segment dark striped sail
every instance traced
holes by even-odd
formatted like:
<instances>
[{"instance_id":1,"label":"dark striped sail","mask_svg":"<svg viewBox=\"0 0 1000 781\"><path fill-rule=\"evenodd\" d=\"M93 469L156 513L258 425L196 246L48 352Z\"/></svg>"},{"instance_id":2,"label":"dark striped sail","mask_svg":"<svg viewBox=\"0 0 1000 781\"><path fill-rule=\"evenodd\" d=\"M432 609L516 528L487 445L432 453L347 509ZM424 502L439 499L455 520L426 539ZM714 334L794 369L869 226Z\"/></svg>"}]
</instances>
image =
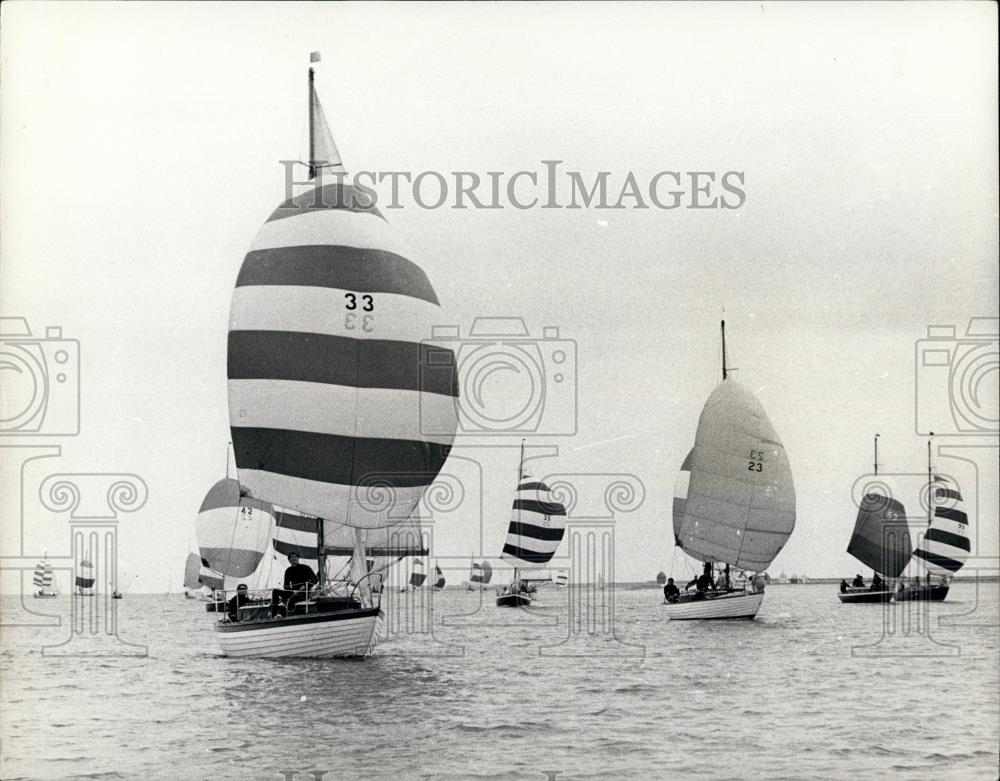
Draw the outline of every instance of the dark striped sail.
<instances>
[{"instance_id":1,"label":"dark striped sail","mask_svg":"<svg viewBox=\"0 0 1000 781\"><path fill-rule=\"evenodd\" d=\"M426 573L424 569L424 565L422 559L417 559L413 562L408 585L414 589L419 588L423 585L426 579Z\"/></svg>"},{"instance_id":2,"label":"dark striped sail","mask_svg":"<svg viewBox=\"0 0 1000 781\"><path fill-rule=\"evenodd\" d=\"M33 582L35 587L45 591L51 588L53 580L53 570L50 564L46 561L42 561L37 564L34 573Z\"/></svg>"},{"instance_id":3,"label":"dark striped sail","mask_svg":"<svg viewBox=\"0 0 1000 781\"><path fill-rule=\"evenodd\" d=\"M75 579L75 585L81 589L91 589L94 585L95 581L93 564L88 559L81 559L78 564Z\"/></svg>"},{"instance_id":4,"label":"dark striped sail","mask_svg":"<svg viewBox=\"0 0 1000 781\"><path fill-rule=\"evenodd\" d=\"M311 189L280 204L260 230L242 264L232 298L228 347L228 380L230 423L240 484L253 497L324 520L324 538L333 538L337 524L369 530L406 522L446 460L455 436L458 392L453 350L428 344L434 325L445 322L431 281L369 197L333 175L344 171L316 95L310 88L313 172L319 172Z\"/></svg>"},{"instance_id":5,"label":"dark striped sail","mask_svg":"<svg viewBox=\"0 0 1000 781\"><path fill-rule=\"evenodd\" d=\"M502 558L518 567L536 567L548 563L554 555L563 537L566 524L566 509L552 494L548 486L525 475L518 486L512 509L511 521L502 554Z\"/></svg>"},{"instance_id":6,"label":"dark striped sail","mask_svg":"<svg viewBox=\"0 0 1000 781\"><path fill-rule=\"evenodd\" d=\"M486 561L480 562L473 562L471 566L471 572L469 580L472 583L476 583L486 585L491 581L492 573L492 566Z\"/></svg>"},{"instance_id":7,"label":"dark striped sail","mask_svg":"<svg viewBox=\"0 0 1000 781\"><path fill-rule=\"evenodd\" d=\"M889 578L897 578L903 571L911 555L912 547L906 519L905 509L901 502L893 498L887 488L882 486L865 494L860 504L853 533L847 551L864 565Z\"/></svg>"},{"instance_id":8,"label":"dark striped sail","mask_svg":"<svg viewBox=\"0 0 1000 781\"><path fill-rule=\"evenodd\" d=\"M675 498L674 533L677 544L689 555L704 562L723 562L744 570L760 572L766 569L788 540L795 526L795 489L785 450L758 399L747 388L732 380L724 380L710 395L700 416L694 447L684 463L690 476L685 493Z\"/></svg>"},{"instance_id":9,"label":"dark striped sail","mask_svg":"<svg viewBox=\"0 0 1000 781\"><path fill-rule=\"evenodd\" d=\"M183 584L184 588L190 590L198 590L202 585L199 579L199 574L201 567L201 559L197 554L189 553L185 563L185 568Z\"/></svg>"},{"instance_id":10,"label":"dark striped sail","mask_svg":"<svg viewBox=\"0 0 1000 781\"><path fill-rule=\"evenodd\" d=\"M271 540L274 511L270 504L240 495L240 485L235 479L227 478L216 483L207 494L199 510L197 521L197 537L200 554L207 567L223 575L243 579L256 571Z\"/></svg>"},{"instance_id":11,"label":"dark striped sail","mask_svg":"<svg viewBox=\"0 0 1000 781\"><path fill-rule=\"evenodd\" d=\"M913 555L931 574L951 576L961 569L970 554L971 549L967 514L962 496L957 486L943 476L935 475L930 488L933 498L933 511L930 524Z\"/></svg>"}]
</instances>

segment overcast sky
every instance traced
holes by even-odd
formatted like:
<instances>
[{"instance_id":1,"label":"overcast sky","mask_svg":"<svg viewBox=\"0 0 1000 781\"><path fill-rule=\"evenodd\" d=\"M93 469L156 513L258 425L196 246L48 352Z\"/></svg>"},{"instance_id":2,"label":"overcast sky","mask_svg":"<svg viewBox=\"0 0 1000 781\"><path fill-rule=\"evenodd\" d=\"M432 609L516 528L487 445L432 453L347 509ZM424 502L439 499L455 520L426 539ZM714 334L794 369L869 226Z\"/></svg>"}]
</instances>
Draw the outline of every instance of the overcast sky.
<instances>
[{"instance_id":1,"label":"overcast sky","mask_svg":"<svg viewBox=\"0 0 1000 781\"><path fill-rule=\"evenodd\" d=\"M120 472L140 474L150 489L144 509L121 518L120 545L141 592L179 585L199 503L224 473L228 427L225 356L230 296L238 268L256 231L284 194L281 160L305 157L307 55L322 51L316 84L349 171L538 172L552 159L589 180L606 170L615 194L631 170L642 183L661 171L742 172L745 201L739 209L421 209L407 196L401 209L385 211L433 282L447 318L466 334L477 317L523 317L533 337L550 325L577 345L576 435L530 438L528 445L558 445L559 455L537 463L534 473L634 474L646 489L641 508L616 515L617 578L634 581L683 567L671 544L670 503L677 469L692 444L701 407L720 378L719 319L726 314L730 364L761 400L788 451L798 496L798 527L770 571L852 575L859 567L845 552L855 516L852 486L871 466L872 436L881 433L881 460L890 472L923 473L926 455L915 406L938 432L957 432L947 402L949 366L915 367L929 325L953 325L962 336L971 317L998 316L996 5L991 4L417 5L235 4L5 4L2 9L0 311L27 318L36 336L54 324L80 343L81 434L30 441L61 444L62 456L28 463L22 504L11 446L28 444L28 437L0 437L4 555L69 554L67 519L40 506L37 485L51 472ZM467 503L436 517L433 552L441 557L500 554L516 478L517 450L472 447L497 441L461 438L447 470L468 482ZM964 450L942 451L939 467L978 493L974 535L984 556L998 549L996 435L937 438ZM975 407L996 426L998 376L995 337L949 348L952 365L986 344ZM544 414L565 416L574 406L553 390ZM522 387L508 375L486 390L495 400ZM916 508L920 477L901 479L906 506Z\"/></svg>"}]
</instances>

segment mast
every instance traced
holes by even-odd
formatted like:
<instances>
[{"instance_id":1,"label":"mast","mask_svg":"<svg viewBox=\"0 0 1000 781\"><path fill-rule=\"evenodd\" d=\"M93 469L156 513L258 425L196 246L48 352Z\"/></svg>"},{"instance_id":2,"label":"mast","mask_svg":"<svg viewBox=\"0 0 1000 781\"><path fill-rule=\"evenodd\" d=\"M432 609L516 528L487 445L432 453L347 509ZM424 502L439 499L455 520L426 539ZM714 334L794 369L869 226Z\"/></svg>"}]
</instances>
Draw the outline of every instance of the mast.
<instances>
[{"instance_id":1,"label":"mast","mask_svg":"<svg viewBox=\"0 0 1000 781\"><path fill-rule=\"evenodd\" d=\"M934 490L932 486L933 479L931 462L933 431L931 431L927 442L927 456L928 498L927 504L928 512L928 518L927 520L928 530L925 534L925 540L927 533L929 532L933 517ZM929 567L927 570L927 583L929 587L931 577Z\"/></svg>"},{"instance_id":2,"label":"mast","mask_svg":"<svg viewBox=\"0 0 1000 781\"><path fill-rule=\"evenodd\" d=\"M876 433L874 439L874 474L877 475L878 473L878 443L879 435L880 434Z\"/></svg>"},{"instance_id":3,"label":"mast","mask_svg":"<svg viewBox=\"0 0 1000 781\"><path fill-rule=\"evenodd\" d=\"M314 68L310 65L308 73L308 108L309 136L308 159L309 179L315 178L315 167L314 162L315 158L314 115L313 97L314 93Z\"/></svg>"},{"instance_id":4,"label":"mast","mask_svg":"<svg viewBox=\"0 0 1000 781\"><path fill-rule=\"evenodd\" d=\"M317 546L319 591L322 592L325 585L325 560L326 556L324 548L324 523L322 519L318 519L317 528Z\"/></svg>"},{"instance_id":5,"label":"mast","mask_svg":"<svg viewBox=\"0 0 1000 781\"><path fill-rule=\"evenodd\" d=\"M722 352L722 372L723 380L727 379L726 353L725 332L725 321L722 319L721 324Z\"/></svg>"}]
</instances>

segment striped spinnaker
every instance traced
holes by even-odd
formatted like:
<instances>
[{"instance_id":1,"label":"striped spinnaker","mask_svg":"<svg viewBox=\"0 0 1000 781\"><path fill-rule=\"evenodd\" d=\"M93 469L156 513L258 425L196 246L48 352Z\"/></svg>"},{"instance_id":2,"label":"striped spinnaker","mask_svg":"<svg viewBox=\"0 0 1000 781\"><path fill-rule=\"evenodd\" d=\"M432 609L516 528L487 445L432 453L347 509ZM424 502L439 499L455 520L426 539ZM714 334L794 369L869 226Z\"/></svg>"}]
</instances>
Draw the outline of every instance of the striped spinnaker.
<instances>
[{"instance_id":1,"label":"striped spinnaker","mask_svg":"<svg viewBox=\"0 0 1000 781\"><path fill-rule=\"evenodd\" d=\"M210 568L203 559L199 571L198 580L200 584L213 591L217 590L221 590L225 588L225 578L221 573Z\"/></svg>"},{"instance_id":2,"label":"striped spinnaker","mask_svg":"<svg viewBox=\"0 0 1000 781\"><path fill-rule=\"evenodd\" d=\"M689 457L690 480L681 513L674 517L675 540L686 553L702 561L723 562L745 570L764 571L787 541L795 525L795 492L791 471L784 448L759 401L747 388L732 380L724 380L709 397L700 417L694 447Z\"/></svg>"},{"instance_id":3,"label":"striped spinnaker","mask_svg":"<svg viewBox=\"0 0 1000 781\"><path fill-rule=\"evenodd\" d=\"M426 574L423 561L420 559L413 560L413 562L408 584L411 588L420 588L424 583L426 579Z\"/></svg>"},{"instance_id":4,"label":"striped spinnaker","mask_svg":"<svg viewBox=\"0 0 1000 781\"><path fill-rule=\"evenodd\" d=\"M197 521L197 535L200 554L207 567L223 575L238 578L243 578L255 573L271 540L274 510L270 504L241 495L240 486L236 479L226 478L216 483L207 494L199 510Z\"/></svg>"},{"instance_id":5,"label":"striped spinnaker","mask_svg":"<svg viewBox=\"0 0 1000 781\"><path fill-rule=\"evenodd\" d=\"M287 558L290 554L295 553L305 562L318 561L318 540L320 519L292 512L276 510L275 515L275 526L272 541L275 552Z\"/></svg>"},{"instance_id":6,"label":"striped spinnaker","mask_svg":"<svg viewBox=\"0 0 1000 781\"><path fill-rule=\"evenodd\" d=\"M486 585L491 581L492 573L492 566L485 560L481 562L473 562L471 568L470 582Z\"/></svg>"},{"instance_id":7,"label":"striped spinnaker","mask_svg":"<svg viewBox=\"0 0 1000 781\"><path fill-rule=\"evenodd\" d=\"M448 457L457 423L457 388L453 351L426 343L442 316L434 288L379 211L354 187L319 180L313 189L280 205L258 233L240 269L232 300L228 352L230 424L241 486L252 496L326 520L325 536L333 536L337 524L366 529L390 526L407 520Z\"/></svg>"},{"instance_id":8,"label":"striped spinnaker","mask_svg":"<svg viewBox=\"0 0 1000 781\"><path fill-rule=\"evenodd\" d=\"M85 558L80 560L77 566L77 572L75 578L75 585L82 589L88 589L94 586L95 581L93 564Z\"/></svg>"},{"instance_id":9,"label":"striped spinnaker","mask_svg":"<svg viewBox=\"0 0 1000 781\"><path fill-rule=\"evenodd\" d=\"M37 564L34 573L33 583L35 587L44 590L51 588L53 580L53 571L51 565L46 561L42 561Z\"/></svg>"},{"instance_id":10,"label":"striped spinnaker","mask_svg":"<svg viewBox=\"0 0 1000 781\"><path fill-rule=\"evenodd\" d=\"M435 577L434 588L439 589L443 589L446 583L446 581L442 571L438 565L435 565Z\"/></svg>"},{"instance_id":11,"label":"striped spinnaker","mask_svg":"<svg viewBox=\"0 0 1000 781\"><path fill-rule=\"evenodd\" d=\"M546 484L525 476L519 484L513 504L510 524L502 555L503 559L519 567L541 566L552 559L562 539L566 524L566 509L556 498Z\"/></svg>"},{"instance_id":12,"label":"striped spinnaker","mask_svg":"<svg viewBox=\"0 0 1000 781\"><path fill-rule=\"evenodd\" d=\"M953 575L963 566L971 551L968 524L968 517L959 487L943 476L935 475L930 487L933 499L933 510L930 524L913 555L929 572L939 575Z\"/></svg>"}]
</instances>

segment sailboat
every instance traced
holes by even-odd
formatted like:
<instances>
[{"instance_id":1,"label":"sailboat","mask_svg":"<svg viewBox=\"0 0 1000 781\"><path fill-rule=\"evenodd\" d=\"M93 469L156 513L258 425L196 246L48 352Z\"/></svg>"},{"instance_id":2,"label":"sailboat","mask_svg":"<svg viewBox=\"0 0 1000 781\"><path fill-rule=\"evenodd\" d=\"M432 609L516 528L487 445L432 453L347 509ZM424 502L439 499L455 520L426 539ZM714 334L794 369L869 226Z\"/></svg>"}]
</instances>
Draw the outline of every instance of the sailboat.
<instances>
[{"instance_id":1,"label":"sailboat","mask_svg":"<svg viewBox=\"0 0 1000 781\"><path fill-rule=\"evenodd\" d=\"M934 473L931 462L931 440L928 440L927 485L928 508L927 529L913 554L912 560L926 571L926 580L901 587L895 594L896 601L942 601L948 596L950 580L963 566L971 551L968 517L959 487L943 476ZM930 582L933 575L940 579L937 583Z\"/></svg>"},{"instance_id":2,"label":"sailboat","mask_svg":"<svg viewBox=\"0 0 1000 781\"><path fill-rule=\"evenodd\" d=\"M94 597L95 593L93 589L95 583L94 568L92 564L87 558L80 559L74 581L75 589L75 595L83 597Z\"/></svg>"},{"instance_id":3,"label":"sailboat","mask_svg":"<svg viewBox=\"0 0 1000 781\"><path fill-rule=\"evenodd\" d=\"M569 575L568 570L562 569L555 572L552 577L553 584L558 588L565 587L568 585Z\"/></svg>"},{"instance_id":4,"label":"sailboat","mask_svg":"<svg viewBox=\"0 0 1000 781\"><path fill-rule=\"evenodd\" d=\"M425 583L427 576L424 567L423 560L417 559L413 563L409 578L407 582L400 591L403 593L421 588Z\"/></svg>"},{"instance_id":5,"label":"sailboat","mask_svg":"<svg viewBox=\"0 0 1000 781\"><path fill-rule=\"evenodd\" d=\"M345 170L316 92L314 68L308 70L309 150L309 190L280 204L259 231L241 266L232 299L228 345L228 387L230 423L241 497L318 519L318 588L284 617L256 615L250 621L220 621L214 629L223 654L233 656L365 656L372 650L382 617L380 592L366 566L368 556L393 555L393 528L416 523L415 510L449 455L456 429L458 389L453 351L426 341L443 317L434 288L367 195L344 181ZM347 542L348 578L340 583L329 576L327 558L342 555ZM419 539L402 547L401 556L424 547Z\"/></svg>"},{"instance_id":6,"label":"sailboat","mask_svg":"<svg viewBox=\"0 0 1000 781\"><path fill-rule=\"evenodd\" d=\"M694 446L682 463L673 501L673 528L677 547L704 564L697 591L683 593L663 602L669 619L755 618L763 599L764 576L747 577L747 587L741 590L733 586L738 577L730 568L749 573L763 573L786 543L795 526L795 489L785 450L757 397L748 389L728 377L726 361L725 322L721 323L722 345L722 381L707 399L699 420ZM718 580L714 582L714 565L725 565Z\"/></svg>"},{"instance_id":7,"label":"sailboat","mask_svg":"<svg viewBox=\"0 0 1000 781\"><path fill-rule=\"evenodd\" d=\"M43 556L43 559L36 566L34 572L33 583L37 590L33 594L33 598L54 598L58 596L58 590L54 583L53 568L47 561L47 556Z\"/></svg>"},{"instance_id":8,"label":"sailboat","mask_svg":"<svg viewBox=\"0 0 1000 781\"><path fill-rule=\"evenodd\" d=\"M473 591L477 591L486 590L489 586L492 576L492 566L485 560L481 562L472 561L471 565L469 579L464 583L466 590Z\"/></svg>"},{"instance_id":9,"label":"sailboat","mask_svg":"<svg viewBox=\"0 0 1000 781\"><path fill-rule=\"evenodd\" d=\"M199 556L193 552L189 553L185 561L185 570L183 583L184 591L184 595L186 599L195 599L199 598L202 585L199 580L199 575L201 567L201 560Z\"/></svg>"},{"instance_id":10,"label":"sailboat","mask_svg":"<svg viewBox=\"0 0 1000 781\"><path fill-rule=\"evenodd\" d=\"M887 486L876 485L863 496L847 551L865 566L870 567L880 579L873 578L872 586L864 586L860 575L853 581L859 585L842 585L838 598L845 603L888 603L893 595L892 582L881 581L881 577L892 579L899 577L906 565L912 550L906 519L906 512L902 503L891 496ZM874 475L878 476L878 433L874 439Z\"/></svg>"},{"instance_id":11,"label":"sailboat","mask_svg":"<svg viewBox=\"0 0 1000 781\"><path fill-rule=\"evenodd\" d=\"M501 557L514 565L513 582L498 591L496 602L498 607L530 607L535 589L531 582L532 571L542 567L553 558L563 537L566 524L566 509L555 498L547 485L531 479L524 469L524 445L522 440L517 486L508 533Z\"/></svg>"},{"instance_id":12,"label":"sailboat","mask_svg":"<svg viewBox=\"0 0 1000 781\"><path fill-rule=\"evenodd\" d=\"M435 565L435 581L433 585L434 591L439 591L443 590L446 584L446 580L439 566Z\"/></svg>"}]
</instances>

